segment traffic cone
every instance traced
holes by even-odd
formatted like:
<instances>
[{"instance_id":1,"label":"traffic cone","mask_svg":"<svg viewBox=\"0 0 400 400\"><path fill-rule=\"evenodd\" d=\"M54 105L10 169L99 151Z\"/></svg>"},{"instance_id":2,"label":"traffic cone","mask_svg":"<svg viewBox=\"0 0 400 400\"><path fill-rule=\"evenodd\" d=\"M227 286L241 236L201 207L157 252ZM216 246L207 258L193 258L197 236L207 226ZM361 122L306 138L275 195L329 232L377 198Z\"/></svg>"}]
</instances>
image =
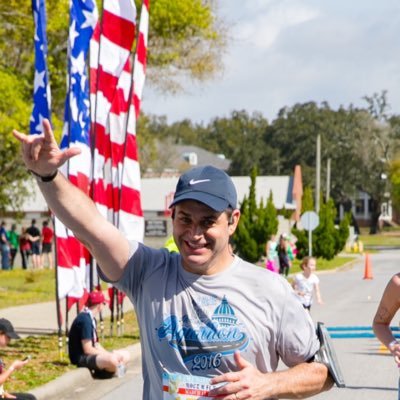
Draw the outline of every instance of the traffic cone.
<instances>
[{"instance_id":1,"label":"traffic cone","mask_svg":"<svg viewBox=\"0 0 400 400\"><path fill-rule=\"evenodd\" d=\"M371 265L369 253L365 253L365 263L364 278L362 279L373 279L372 269L372 265Z\"/></svg>"}]
</instances>

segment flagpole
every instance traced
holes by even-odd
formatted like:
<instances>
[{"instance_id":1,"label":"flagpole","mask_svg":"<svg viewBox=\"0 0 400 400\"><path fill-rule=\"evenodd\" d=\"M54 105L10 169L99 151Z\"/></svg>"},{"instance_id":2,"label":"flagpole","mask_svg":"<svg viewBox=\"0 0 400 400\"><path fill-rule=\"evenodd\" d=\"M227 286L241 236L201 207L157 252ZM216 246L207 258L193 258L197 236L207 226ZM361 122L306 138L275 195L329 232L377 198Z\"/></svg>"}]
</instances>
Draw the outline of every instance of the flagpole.
<instances>
[{"instance_id":1,"label":"flagpole","mask_svg":"<svg viewBox=\"0 0 400 400\"><path fill-rule=\"evenodd\" d=\"M56 310L57 314L58 336L58 341L59 359L62 360L63 356L62 346L63 348L62 327L61 307L59 295L58 266L57 248L56 241L56 236L54 233L53 237L54 253L55 276L56 286L55 284ZM53 215L52 217L53 227L55 227L55 219Z\"/></svg>"}]
</instances>

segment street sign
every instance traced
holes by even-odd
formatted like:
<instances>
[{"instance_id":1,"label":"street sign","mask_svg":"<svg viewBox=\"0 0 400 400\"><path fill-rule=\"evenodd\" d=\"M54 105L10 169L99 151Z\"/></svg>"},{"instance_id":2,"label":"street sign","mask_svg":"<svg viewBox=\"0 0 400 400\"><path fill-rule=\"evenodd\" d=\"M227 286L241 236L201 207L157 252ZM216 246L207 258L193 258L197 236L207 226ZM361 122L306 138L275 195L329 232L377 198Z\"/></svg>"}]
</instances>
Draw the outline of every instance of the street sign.
<instances>
[{"instance_id":1,"label":"street sign","mask_svg":"<svg viewBox=\"0 0 400 400\"><path fill-rule=\"evenodd\" d=\"M319 217L317 213L313 211L308 211L304 213L303 213L300 219L300 220L302 227L308 231L309 252L308 254L311 258L312 254L312 231L318 227L319 223Z\"/></svg>"},{"instance_id":2,"label":"street sign","mask_svg":"<svg viewBox=\"0 0 400 400\"><path fill-rule=\"evenodd\" d=\"M317 213L313 211L305 211L307 212L303 213L300 219L302 227L307 230L309 231L313 231L319 224L319 217Z\"/></svg>"}]
</instances>

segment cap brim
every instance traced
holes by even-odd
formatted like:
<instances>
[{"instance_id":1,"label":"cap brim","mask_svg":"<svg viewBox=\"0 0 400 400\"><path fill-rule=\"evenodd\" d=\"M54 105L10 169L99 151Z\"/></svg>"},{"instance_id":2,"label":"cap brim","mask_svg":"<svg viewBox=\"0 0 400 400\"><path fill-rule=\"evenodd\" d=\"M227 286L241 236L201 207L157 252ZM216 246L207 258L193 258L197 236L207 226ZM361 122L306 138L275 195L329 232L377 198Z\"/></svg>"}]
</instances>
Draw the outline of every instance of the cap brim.
<instances>
[{"instance_id":1,"label":"cap brim","mask_svg":"<svg viewBox=\"0 0 400 400\"><path fill-rule=\"evenodd\" d=\"M194 200L202 203L209 207L218 212L222 212L229 207L229 202L224 199L202 192L197 192L191 191L193 192L183 193L175 198L169 207L171 207L183 201L188 200Z\"/></svg>"},{"instance_id":2,"label":"cap brim","mask_svg":"<svg viewBox=\"0 0 400 400\"><path fill-rule=\"evenodd\" d=\"M7 332L6 335L7 336L11 339L20 339L20 336L14 331L10 332Z\"/></svg>"}]
</instances>

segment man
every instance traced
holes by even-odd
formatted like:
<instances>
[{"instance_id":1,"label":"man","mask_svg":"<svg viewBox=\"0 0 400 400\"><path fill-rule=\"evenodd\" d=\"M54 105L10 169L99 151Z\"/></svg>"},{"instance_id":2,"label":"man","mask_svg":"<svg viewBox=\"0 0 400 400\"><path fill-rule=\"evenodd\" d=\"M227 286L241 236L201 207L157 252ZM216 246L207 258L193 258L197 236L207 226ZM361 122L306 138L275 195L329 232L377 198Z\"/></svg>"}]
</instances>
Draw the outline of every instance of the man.
<instances>
[{"instance_id":1,"label":"man","mask_svg":"<svg viewBox=\"0 0 400 400\"><path fill-rule=\"evenodd\" d=\"M31 247L32 263L33 269L37 269L41 268L40 242L41 234L39 229L37 228L36 223L36 219L32 219L30 228L29 226L26 232L29 236L30 244L31 242Z\"/></svg>"},{"instance_id":2,"label":"man","mask_svg":"<svg viewBox=\"0 0 400 400\"><path fill-rule=\"evenodd\" d=\"M23 360L14 360L8 368L7 367L0 358L0 398L5 398L19 400L34 400L36 399L33 395L25 393L9 393L5 391L4 387L4 383L8 380L15 370L18 370L28 363L29 359ZM9 343L11 339L20 339L19 335L15 332L14 328L10 321L4 318L0 318L0 347L2 348L6 347Z\"/></svg>"},{"instance_id":3,"label":"man","mask_svg":"<svg viewBox=\"0 0 400 400\"><path fill-rule=\"evenodd\" d=\"M41 234L42 240L42 265L44 266L45 262L45 258L47 258L47 264L50 270L51 269L53 268L52 253L52 245L54 232L52 228L49 227L49 222L50 221L46 220L42 222L42 230Z\"/></svg>"},{"instance_id":4,"label":"man","mask_svg":"<svg viewBox=\"0 0 400 400\"><path fill-rule=\"evenodd\" d=\"M1 262L2 270L9 270L10 268L10 249L9 242L7 236L6 224L5 221L2 221L0 227L0 242L1 258Z\"/></svg>"},{"instance_id":5,"label":"man","mask_svg":"<svg viewBox=\"0 0 400 400\"><path fill-rule=\"evenodd\" d=\"M69 182L57 169L70 158L79 153L78 148L59 149L47 120L44 121L44 134L27 136L14 130L14 136L23 143L23 156L26 166L37 176L38 184L50 208L90 250L100 266L103 277L125 292L134 304L141 330L141 342L143 358L144 398L150 400L163 398L162 374L180 373L185 376L195 375L213 377L211 383L218 386L208 394L225 400L248 399L303 398L327 389L333 385L325 365L312 361L319 347L313 324L287 282L278 275L247 263L232 254L229 241L239 222L240 212L237 208L236 191L231 179L222 171L212 167L196 168L181 176L177 186L172 206L173 235L180 253L170 252L166 249L152 249L137 242L129 242L118 229L102 217L91 200ZM280 358L290 367L286 371L275 372Z\"/></svg>"},{"instance_id":6,"label":"man","mask_svg":"<svg viewBox=\"0 0 400 400\"><path fill-rule=\"evenodd\" d=\"M129 361L130 357L128 351L120 350L110 352L102 347L98 339L96 321L95 317L101 312L106 301L103 293L99 291L90 292L87 302L87 306L75 319L69 332L69 340L68 344L70 361L79 367L87 367L95 377L106 378L112 377L120 366L125 371L126 365Z\"/></svg>"}]
</instances>

